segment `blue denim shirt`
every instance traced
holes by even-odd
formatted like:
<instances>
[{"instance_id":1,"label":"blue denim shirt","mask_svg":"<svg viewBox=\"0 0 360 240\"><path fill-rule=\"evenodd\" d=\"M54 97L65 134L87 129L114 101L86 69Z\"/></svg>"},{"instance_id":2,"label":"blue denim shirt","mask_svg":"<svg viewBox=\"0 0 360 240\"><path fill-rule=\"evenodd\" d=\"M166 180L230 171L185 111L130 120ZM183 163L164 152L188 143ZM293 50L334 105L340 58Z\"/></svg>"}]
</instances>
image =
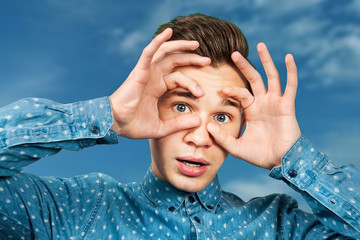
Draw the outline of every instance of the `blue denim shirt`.
<instances>
[{"instance_id":1,"label":"blue denim shirt","mask_svg":"<svg viewBox=\"0 0 360 240\"><path fill-rule=\"evenodd\" d=\"M282 166L272 169L270 176L284 181L291 187L302 194L312 208L314 215L298 210L296 201L287 195L275 194L245 202L235 195L222 190L217 177L201 192L193 193L186 193L176 189L160 179L149 169L142 182L137 183L123 184L111 177L100 173L95 173L69 178L43 177L22 173L24 167L42 158L56 153L63 149L78 150L98 144L110 144L117 143L116 133L110 129L113 120L110 103L107 97L69 104L60 104L49 100L33 98L24 99L0 109L0 239L177 239L343 239L360 238L360 174L351 166L336 167L302 135L282 159Z\"/></svg>"}]
</instances>

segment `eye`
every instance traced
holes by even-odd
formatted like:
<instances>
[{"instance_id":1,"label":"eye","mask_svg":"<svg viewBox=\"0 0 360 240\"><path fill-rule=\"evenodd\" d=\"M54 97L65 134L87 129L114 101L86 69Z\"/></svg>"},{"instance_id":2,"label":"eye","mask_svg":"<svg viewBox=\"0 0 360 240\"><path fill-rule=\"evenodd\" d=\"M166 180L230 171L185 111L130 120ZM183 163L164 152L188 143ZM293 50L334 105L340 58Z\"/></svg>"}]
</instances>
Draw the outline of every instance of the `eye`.
<instances>
[{"instance_id":1,"label":"eye","mask_svg":"<svg viewBox=\"0 0 360 240\"><path fill-rule=\"evenodd\" d=\"M183 103L178 103L174 105L175 110L178 112L185 113L190 111L189 107L185 104Z\"/></svg>"},{"instance_id":2,"label":"eye","mask_svg":"<svg viewBox=\"0 0 360 240\"><path fill-rule=\"evenodd\" d=\"M221 123L227 122L231 120L230 116L226 114L222 113L219 114L218 113L215 117L215 120Z\"/></svg>"}]
</instances>

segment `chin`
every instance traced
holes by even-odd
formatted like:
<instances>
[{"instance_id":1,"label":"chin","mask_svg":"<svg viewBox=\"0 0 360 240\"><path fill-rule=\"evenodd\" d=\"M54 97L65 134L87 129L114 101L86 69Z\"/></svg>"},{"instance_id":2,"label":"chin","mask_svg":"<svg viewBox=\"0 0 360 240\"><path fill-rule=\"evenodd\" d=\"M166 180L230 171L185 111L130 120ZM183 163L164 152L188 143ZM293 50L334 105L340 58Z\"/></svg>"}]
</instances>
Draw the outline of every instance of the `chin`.
<instances>
[{"instance_id":1,"label":"chin","mask_svg":"<svg viewBox=\"0 0 360 240\"><path fill-rule=\"evenodd\" d=\"M173 184L171 185L179 190L190 193L197 192L198 192L204 189L209 183L204 183L203 181L199 181L200 179L185 177L187 179L183 179L183 178L175 180L175 184Z\"/></svg>"}]
</instances>

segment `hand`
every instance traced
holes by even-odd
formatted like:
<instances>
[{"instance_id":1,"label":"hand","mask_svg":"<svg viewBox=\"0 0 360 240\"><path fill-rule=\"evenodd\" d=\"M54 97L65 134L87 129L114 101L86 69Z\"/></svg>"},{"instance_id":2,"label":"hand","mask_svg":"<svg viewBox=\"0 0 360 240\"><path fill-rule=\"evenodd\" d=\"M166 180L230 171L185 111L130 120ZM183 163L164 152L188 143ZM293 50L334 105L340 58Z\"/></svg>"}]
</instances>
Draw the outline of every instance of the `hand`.
<instances>
[{"instance_id":1,"label":"hand","mask_svg":"<svg viewBox=\"0 0 360 240\"><path fill-rule=\"evenodd\" d=\"M258 53L268 79L268 91L260 75L240 53L236 52L232 53L232 59L242 73L249 82L253 91L254 96L245 88L227 88L222 90L224 94L241 102L241 105L244 110L246 128L242 136L236 139L220 131L216 125L209 123L208 130L218 144L235 157L240 158L254 165L271 170L274 166L281 165L281 158L300 136L301 132L295 116L295 100L298 81L296 65L293 57L290 53L285 57L285 61L287 70L287 84L284 94L282 94L280 79L279 74L264 43L259 43L257 47Z\"/></svg>"},{"instance_id":2,"label":"hand","mask_svg":"<svg viewBox=\"0 0 360 240\"><path fill-rule=\"evenodd\" d=\"M194 50L200 45L195 41L188 41L182 40L165 42L172 36L172 30L168 28L158 35L152 41L144 50L137 64L124 83L110 97L113 112L114 122L112 128L116 131L119 136L124 136L130 138L159 138L183 129L195 127L200 124L200 119L192 114L185 114L164 121L159 118L157 102L159 97L163 95L168 90L178 87L186 88L196 96L199 97L203 95L203 92L195 81L179 73L172 73L175 67L189 65L205 66L209 64L211 59L194 54L184 52Z\"/></svg>"}]
</instances>

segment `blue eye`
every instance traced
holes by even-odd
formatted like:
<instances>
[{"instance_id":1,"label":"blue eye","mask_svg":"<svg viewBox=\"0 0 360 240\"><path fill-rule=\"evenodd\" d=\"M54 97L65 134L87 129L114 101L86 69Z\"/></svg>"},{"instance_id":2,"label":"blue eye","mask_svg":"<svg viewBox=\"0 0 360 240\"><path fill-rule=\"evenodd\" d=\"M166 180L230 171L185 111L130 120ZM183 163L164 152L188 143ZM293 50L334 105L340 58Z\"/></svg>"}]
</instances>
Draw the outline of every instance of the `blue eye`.
<instances>
[{"instance_id":1,"label":"blue eye","mask_svg":"<svg viewBox=\"0 0 360 240\"><path fill-rule=\"evenodd\" d=\"M189 108L186 104L180 103L176 104L174 106L176 110L177 111L183 113L191 111L190 110Z\"/></svg>"},{"instance_id":2,"label":"blue eye","mask_svg":"<svg viewBox=\"0 0 360 240\"><path fill-rule=\"evenodd\" d=\"M221 114L217 114L215 117L215 120L221 123L227 122L231 119L230 118L227 114L219 113Z\"/></svg>"}]
</instances>

